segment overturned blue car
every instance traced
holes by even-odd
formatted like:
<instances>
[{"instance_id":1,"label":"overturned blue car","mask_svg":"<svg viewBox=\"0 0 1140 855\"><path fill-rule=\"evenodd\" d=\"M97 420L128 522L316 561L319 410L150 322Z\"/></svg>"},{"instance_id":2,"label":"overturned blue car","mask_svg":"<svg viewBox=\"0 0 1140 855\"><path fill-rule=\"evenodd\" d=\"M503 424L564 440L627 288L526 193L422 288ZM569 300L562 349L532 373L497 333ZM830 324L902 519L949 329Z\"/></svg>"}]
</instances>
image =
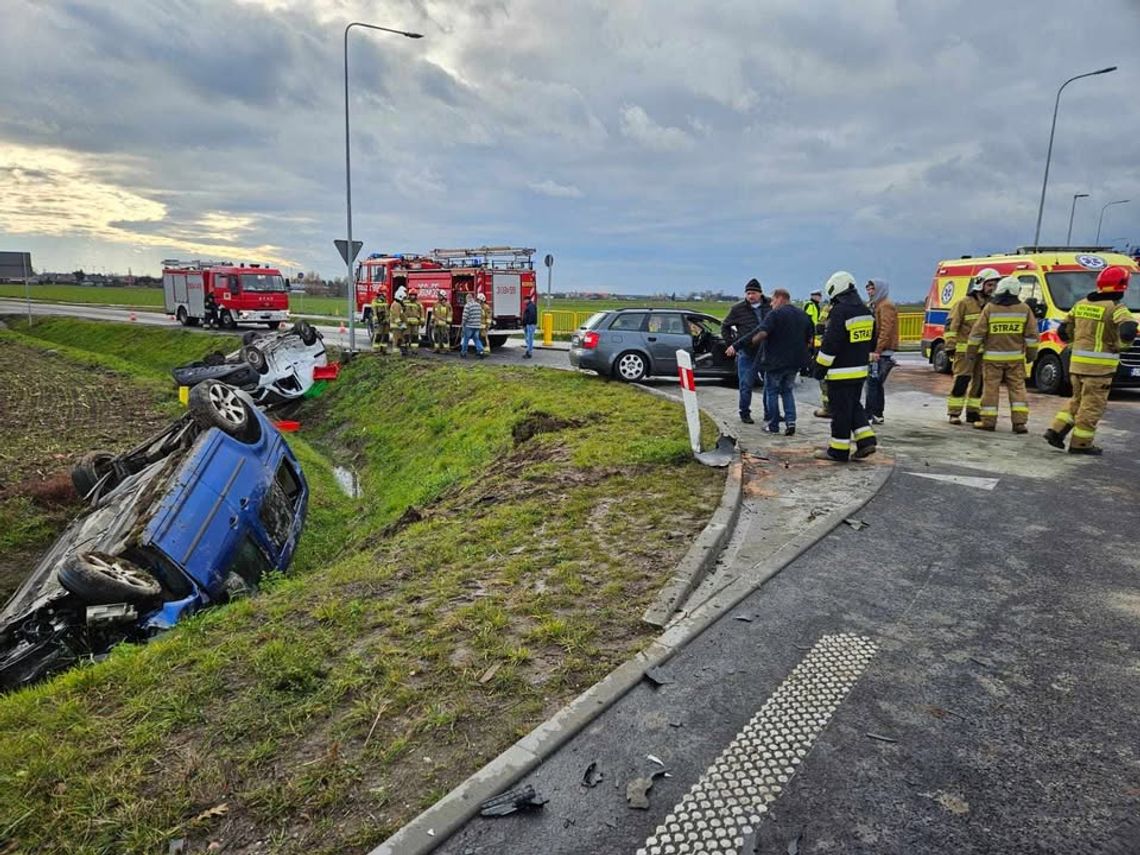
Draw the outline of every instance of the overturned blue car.
<instances>
[{"instance_id":1,"label":"overturned blue car","mask_svg":"<svg viewBox=\"0 0 1140 855\"><path fill-rule=\"evenodd\" d=\"M73 483L90 508L65 530L0 612L0 691L21 686L89 657L100 655L121 641L143 641L195 611L251 592L268 571L284 571L292 560L305 519L309 491L302 470L282 436L246 393L217 381L205 381L192 389L187 414L137 447L121 455L94 452L85 456L72 472Z\"/></svg>"}]
</instances>

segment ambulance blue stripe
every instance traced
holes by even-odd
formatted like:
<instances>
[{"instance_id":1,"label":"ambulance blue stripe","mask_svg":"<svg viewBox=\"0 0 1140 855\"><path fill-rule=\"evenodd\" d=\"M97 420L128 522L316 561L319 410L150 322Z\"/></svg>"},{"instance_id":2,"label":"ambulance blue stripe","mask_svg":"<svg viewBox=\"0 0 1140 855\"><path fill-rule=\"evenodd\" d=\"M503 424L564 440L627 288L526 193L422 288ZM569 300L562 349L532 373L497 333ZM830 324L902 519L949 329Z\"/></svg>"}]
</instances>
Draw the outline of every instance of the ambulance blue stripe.
<instances>
[{"instance_id":1,"label":"ambulance blue stripe","mask_svg":"<svg viewBox=\"0 0 1140 855\"><path fill-rule=\"evenodd\" d=\"M945 325L949 315L949 309L928 309L925 315L925 324Z\"/></svg>"}]
</instances>

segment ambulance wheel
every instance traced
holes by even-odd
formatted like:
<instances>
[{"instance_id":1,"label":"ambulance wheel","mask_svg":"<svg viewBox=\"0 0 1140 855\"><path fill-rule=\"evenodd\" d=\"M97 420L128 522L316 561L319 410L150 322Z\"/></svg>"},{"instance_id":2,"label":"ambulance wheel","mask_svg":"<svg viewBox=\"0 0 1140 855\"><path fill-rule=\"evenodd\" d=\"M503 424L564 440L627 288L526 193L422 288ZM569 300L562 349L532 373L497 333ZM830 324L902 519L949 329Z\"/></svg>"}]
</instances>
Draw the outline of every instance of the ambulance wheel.
<instances>
[{"instance_id":1,"label":"ambulance wheel","mask_svg":"<svg viewBox=\"0 0 1140 855\"><path fill-rule=\"evenodd\" d=\"M614 363L613 375L624 382L637 382L645 378L648 372L648 365L644 356L638 352L628 351L621 354Z\"/></svg>"},{"instance_id":2,"label":"ambulance wheel","mask_svg":"<svg viewBox=\"0 0 1140 855\"><path fill-rule=\"evenodd\" d=\"M1034 384L1039 392L1046 394L1061 394L1065 383L1065 373L1061 361L1055 353L1047 352L1040 355L1035 363L1034 376Z\"/></svg>"},{"instance_id":3,"label":"ambulance wheel","mask_svg":"<svg viewBox=\"0 0 1140 855\"><path fill-rule=\"evenodd\" d=\"M931 362L934 369L937 373L950 375L952 371L951 361L942 342L939 342L934 346L931 357Z\"/></svg>"},{"instance_id":4,"label":"ambulance wheel","mask_svg":"<svg viewBox=\"0 0 1140 855\"><path fill-rule=\"evenodd\" d=\"M227 309L223 309L220 315L219 320L220 326L224 329L232 329L236 328L236 323L231 312Z\"/></svg>"},{"instance_id":5,"label":"ambulance wheel","mask_svg":"<svg viewBox=\"0 0 1140 855\"><path fill-rule=\"evenodd\" d=\"M193 421L204 429L215 427L232 436L241 438L245 435L250 424L253 419L245 402L233 388L224 383L214 380L208 380L194 386L189 393L188 408Z\"/></svg>"}]
</instances>

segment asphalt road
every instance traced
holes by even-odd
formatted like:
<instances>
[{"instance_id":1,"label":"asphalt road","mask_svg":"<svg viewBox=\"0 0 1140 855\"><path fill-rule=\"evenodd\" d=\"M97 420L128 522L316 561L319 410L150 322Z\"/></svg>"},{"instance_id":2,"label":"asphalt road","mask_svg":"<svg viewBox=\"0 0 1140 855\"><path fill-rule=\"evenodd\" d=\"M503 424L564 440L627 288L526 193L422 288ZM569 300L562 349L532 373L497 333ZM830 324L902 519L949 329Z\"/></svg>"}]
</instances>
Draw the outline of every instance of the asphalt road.
<instances>
[{"instance_id":1,"label":"asphalt road","mask_svg":"<svg viewBox=\"0 0 1140 855\"><path fill-rule=\"evenodd\" d=\"M945 381L916 366L893 375L881 440L900 462L888 485L859 515L869 528L839 527L668 662L668 686L644 682L526 779L549 801L541 811L495 819L476 818L439 850L446 853L512 853L861 852L1099 852L1102 841L1140 805L1140 656L1139 564L1131 537L1140 463L1130 446L1140 421L1133 395L1117 394L1098 439L1110 453L1101 460L1074 457L1049 449L1038 436L1058 400L1032 394L1033 434L1021 438L1004 429L993 435L947 425L942 410ZM671 776L655 778L645 810L628 806L627 785L663 767ZM735 392L709 388L705 395L730 416ZM746 430L745 447L794 441ZM581 783L591 763L605 778L593 788Z\"/></svg>"}]
</instances>

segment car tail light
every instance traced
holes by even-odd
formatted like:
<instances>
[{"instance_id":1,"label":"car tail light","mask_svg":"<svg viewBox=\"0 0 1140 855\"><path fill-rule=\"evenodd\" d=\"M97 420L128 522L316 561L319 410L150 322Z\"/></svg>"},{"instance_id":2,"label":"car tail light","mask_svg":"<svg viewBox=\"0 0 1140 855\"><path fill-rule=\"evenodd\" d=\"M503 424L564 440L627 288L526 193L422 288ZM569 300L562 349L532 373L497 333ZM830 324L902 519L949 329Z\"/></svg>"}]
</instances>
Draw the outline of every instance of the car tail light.
<instances>
[{"instance_id":1,"label":"car tail light","mask_svg":"<svg viewBox=\"0 0 1140 855\"><path fill-rule=\"evenodd\" d=\"M582 347L585 349L593 349L597 347L600 337L598 333L594 331L587 331L582 338Z\"/></svg>"}]
</instances>

